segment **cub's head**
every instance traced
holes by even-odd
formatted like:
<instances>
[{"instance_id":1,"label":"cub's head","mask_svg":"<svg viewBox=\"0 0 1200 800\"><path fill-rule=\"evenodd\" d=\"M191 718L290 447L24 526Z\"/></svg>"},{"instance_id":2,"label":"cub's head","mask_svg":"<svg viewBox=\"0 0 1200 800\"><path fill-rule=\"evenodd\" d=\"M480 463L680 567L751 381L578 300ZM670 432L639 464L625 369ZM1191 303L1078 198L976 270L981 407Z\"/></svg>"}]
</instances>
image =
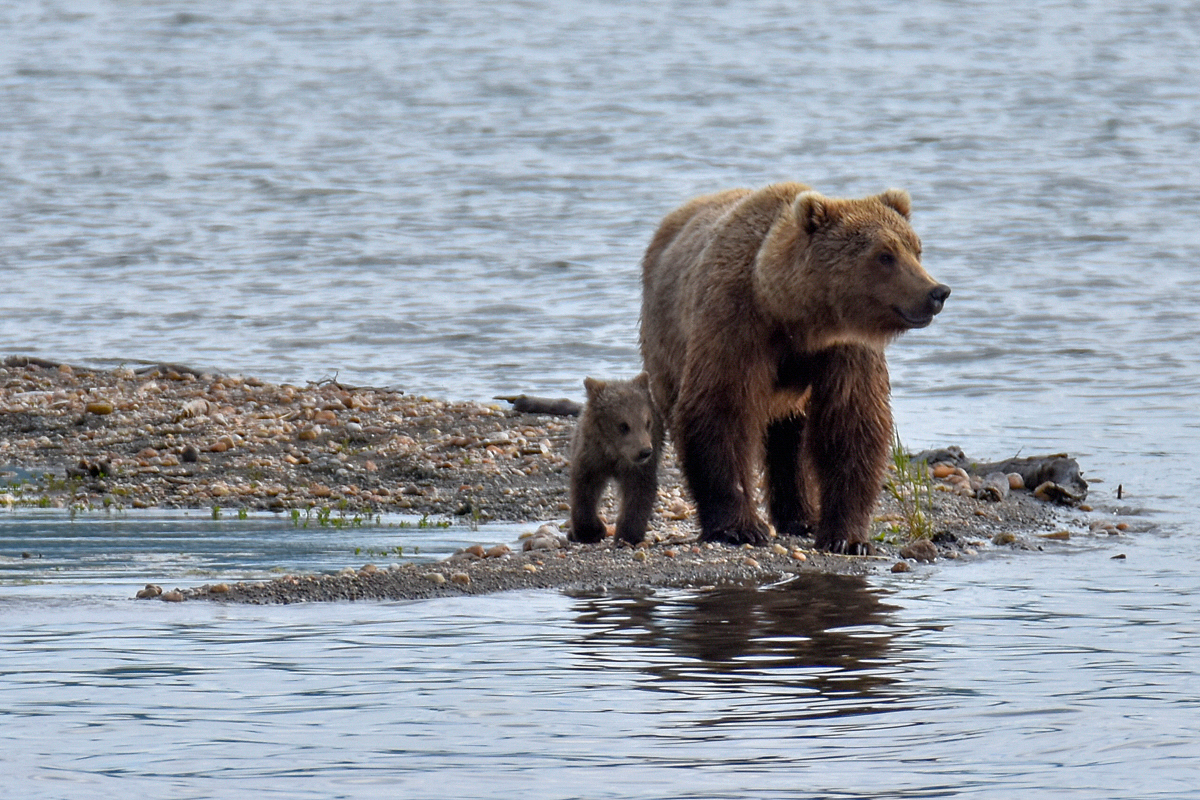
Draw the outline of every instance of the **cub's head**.
<instances>
[{"instance_id":1,"label":"cub's head","mask_svg":"<svg viewBox=\"0 0 1200 800\"><path fill-rule=\"evenodd\" d=\"M602 448L611 456L634 465L647 464L654 457L654 413L650 395L648 375L644 372L632 380L626 381L612 380L607 382L586 377L584 384L587 391L587 404L581 426L587 425L587 446Z\"/></svg>"},{"instance_id":2,"label":"cub's head","mask_svg":"<svg viewBox=\"0 0 1200 800\"><path fill-rule=\"evenodd\" d=\"M921 242L910 225L911 201L907 191L891 188L879 195L860 199L834 199L809 190L799 193L791 205L796 242L783 277L779 276L776 287L805 310L805 315L816 320L824 318L833 334L876 341L885 340L909 329L926 327L941 310L951 290L931 277L921 265Z\"/></svg>"}]
</instances>

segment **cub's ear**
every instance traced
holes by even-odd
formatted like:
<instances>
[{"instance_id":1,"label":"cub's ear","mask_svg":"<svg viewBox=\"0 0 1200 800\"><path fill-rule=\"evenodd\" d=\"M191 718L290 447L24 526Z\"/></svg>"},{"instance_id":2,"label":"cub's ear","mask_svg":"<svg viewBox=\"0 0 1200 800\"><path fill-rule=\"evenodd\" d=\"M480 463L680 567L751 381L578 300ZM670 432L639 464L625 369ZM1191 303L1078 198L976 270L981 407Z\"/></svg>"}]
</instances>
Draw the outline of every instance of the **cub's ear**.
<instances>
[{"instance_id":1,"label":"cub's ear","mask_svg":"<svg viewBox=\"0 0 1200 800\"><path fill-rule=\"evenodd\" d=\"M631 380L634 385L645 390L649 388L649 376L647 372L643 371Z\"/></svg>"},{"instance_id":2,"label":"cub's ear","mask_svg":"<svg viewBox=\"0 0 1200 800\"><path fill-rule=\"evenodd\" d=\"M796 218L803 231L810 236L830 221L831 213L827 199L817 192L812 190L803 192L797 196L794 202L794 209Z\"/></svg>"},{"instance_id":3,"label":"cub's ear","mask_svg":"<svg viewBox=\"0 0 1200 800\"><path fill-rule=\"evenodd\" d=\"M911 198L908 192L902 189L891 188L879 195L879 200L886 206L890 207L907 220L910 218L911 210Z\"/></svg>"},{"instance_id":4,"label":"cub's ear","mask_svg":"<svg viewBox=\"0 0 1200 800\"><path fill-rule=\"evenodd\" d=\"M586 377L584 381L584 385L589 397L599 392L605 388L606 384L604 381Z\"/></svg>"}]
</instances>

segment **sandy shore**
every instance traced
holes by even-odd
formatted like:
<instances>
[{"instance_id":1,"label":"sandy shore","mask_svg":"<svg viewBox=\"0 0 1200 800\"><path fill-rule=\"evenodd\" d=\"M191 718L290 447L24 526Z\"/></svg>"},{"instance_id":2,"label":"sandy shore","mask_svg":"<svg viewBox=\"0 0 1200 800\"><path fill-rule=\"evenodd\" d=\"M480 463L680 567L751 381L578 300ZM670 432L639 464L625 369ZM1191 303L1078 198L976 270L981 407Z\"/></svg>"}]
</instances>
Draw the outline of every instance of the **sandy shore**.
<instances>
[{"instance_id":1,"label":"sandy shore","mask_svg":"<svg viewBox=\"0 0 1200 800\"><path fill-rule=\"evenodd\" d=\"M250 377L210 374L171 364L97 371L11 356L0 364L0 482L0 506L250 509L292 514L372 515L398 513L484 525L491 520L528 522L530 531L567 518L567 458L573 418L516 412L506 403L451 402L377 388L344 386L334 381L298 385L269 383ZM876 557L841 557L812 551L809 539L780 539L765 547L744 549L696 544L693 511L670 452L666 454L650 541L642 548L568 545L543 533L531 551L514 542L507 552L463 553L442 564L357 565L336 576L286 576L267 583L224 585L154 596L169 599L202 598L249 602L413 598L525 588L578 590L777 582L804 570L855 572L892 568L900 558L899 545L881 541ZM949 481L935 481L931 511L935 545L920 552L906 551L910 560L969 558L995 547L1041 548L1044 536L1064 537L1055 507L1019 490L997 503L981 500ZM901 526L895 500L883 492L875 525L881 535Z\"/></svg>"}]
</instances>

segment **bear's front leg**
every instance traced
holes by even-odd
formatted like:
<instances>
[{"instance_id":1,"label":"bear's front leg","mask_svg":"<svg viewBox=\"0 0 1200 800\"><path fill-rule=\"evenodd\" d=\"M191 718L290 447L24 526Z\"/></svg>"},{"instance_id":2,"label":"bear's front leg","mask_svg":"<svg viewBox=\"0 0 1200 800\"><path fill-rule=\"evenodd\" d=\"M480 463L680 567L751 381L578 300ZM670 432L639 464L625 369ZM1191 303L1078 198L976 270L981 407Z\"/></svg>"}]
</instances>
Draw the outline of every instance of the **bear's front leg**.
<instances>
[{"instance_id":1,"label":"bear's front leg","mask_svg":"<svg viewBox=\"0 0 1200 800\"><path fill-rule=\"evenodd\" d=\"M820 518L815 539L818 548L838 553L868 555L872 550L869 540L871 516L880 493L891 444L892 419L889 401L890 387L886 363L882 351L859 345L839 345L820 352L808 412L805 448L820 485Z\"/></svg>"},{"instance_id":2,"label":"bear's front leg","mask_svg":"<svg viewBox=\"0 0 1200 800\"><path fill-rule=\"evenodd\" d=\"M570 540L583 543L595 543L603 541L607 534L607 530L597 511L599 501L609 478L605 472L592 468L585 464L572 465L570 490L571 522Z\"/></svg>"},{"instance_id":3,"label":"bear's front leg","mask_svg":"<svg viewBox=\"0 0 1200 800\"><path fill-rule=\"evenodd\" d=\"M750 458L753 446L744 431L743 410L722 404L701 402L695 413L683 406L676 428L676 445L688 483L696 503L701 531L699 541L723 542L735 545L764 545L769 539L768 527L758 516L754 508Z\"/></svg>"},{"instance_id":4,"label":"bear's front leg","mask_svg":"<svg viewBox=\"0 0 1200 800\"><path fill-rule=\"evenodd\" d=\"M619 486L621 493L621 510L616 529L617 538L631 545L635 545L643 541L657 495L657 464L660 445L649 463L627 471L619 477Z\"/></svg>"},{"instance_id":5,"label":"bear's front leg","mask_svg":"<svg viewBox=\"0 0 1200 800\"><path fill-rule=\"evenodd\" d=\"M780 534L799 536L810 536L813 531L812 526L816 518L804 480L801 460L805 422L804 416L798 414L787 418L774 421L768 427L766 438L766 475L768 507L772 523Z\"/></svg>"}]
</instances>

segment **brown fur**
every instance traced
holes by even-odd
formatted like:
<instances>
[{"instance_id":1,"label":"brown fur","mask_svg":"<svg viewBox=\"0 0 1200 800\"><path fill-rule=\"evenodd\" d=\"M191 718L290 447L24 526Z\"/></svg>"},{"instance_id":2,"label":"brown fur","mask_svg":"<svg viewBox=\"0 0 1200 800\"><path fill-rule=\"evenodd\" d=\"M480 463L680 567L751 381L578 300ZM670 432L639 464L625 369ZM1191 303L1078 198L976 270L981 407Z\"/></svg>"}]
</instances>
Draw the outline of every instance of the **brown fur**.
<instances>
[{"instance_id":1,"label":"brown fur","mask_svg":"<svg viewBox=\"0 0 1200 800\"><path fill-rule=\"evenodd\" d=\"M757 190L733 190L694 199L665 217L644 256L641 345L655 403L669 428L699 511L702 540L763 543L768 530L756 511L755 489L760 465L765 465L768 510L779 531L798 533L815 527L817 545L837 552L867 551L867 530L886 464L892 429L884 345L906 329L928 325L951 290L931 278L920 263L920 242L909 224L910 197L900 189L862 199L829 199L798 183L784 183Z\"/></svg>"},{"instance_id":2,"label":"brown fur","mask_svg":"<svg viewBox=\"0 0 1200 800\"><path fill-rule=\"evenodd\" d=\"M599 381L588 377L584 382L588 397L572 443L571 472L571 539L580 542L599 542L606 536L606 528L597 511L599 501L609 481L616 479L621 499L621 509L616 529L616 537L630 544L642 542L657 494L657 470L663 443L662 425L651 401L648 376L643 373L629 381Z\"/></svg>"}]
</instances>

